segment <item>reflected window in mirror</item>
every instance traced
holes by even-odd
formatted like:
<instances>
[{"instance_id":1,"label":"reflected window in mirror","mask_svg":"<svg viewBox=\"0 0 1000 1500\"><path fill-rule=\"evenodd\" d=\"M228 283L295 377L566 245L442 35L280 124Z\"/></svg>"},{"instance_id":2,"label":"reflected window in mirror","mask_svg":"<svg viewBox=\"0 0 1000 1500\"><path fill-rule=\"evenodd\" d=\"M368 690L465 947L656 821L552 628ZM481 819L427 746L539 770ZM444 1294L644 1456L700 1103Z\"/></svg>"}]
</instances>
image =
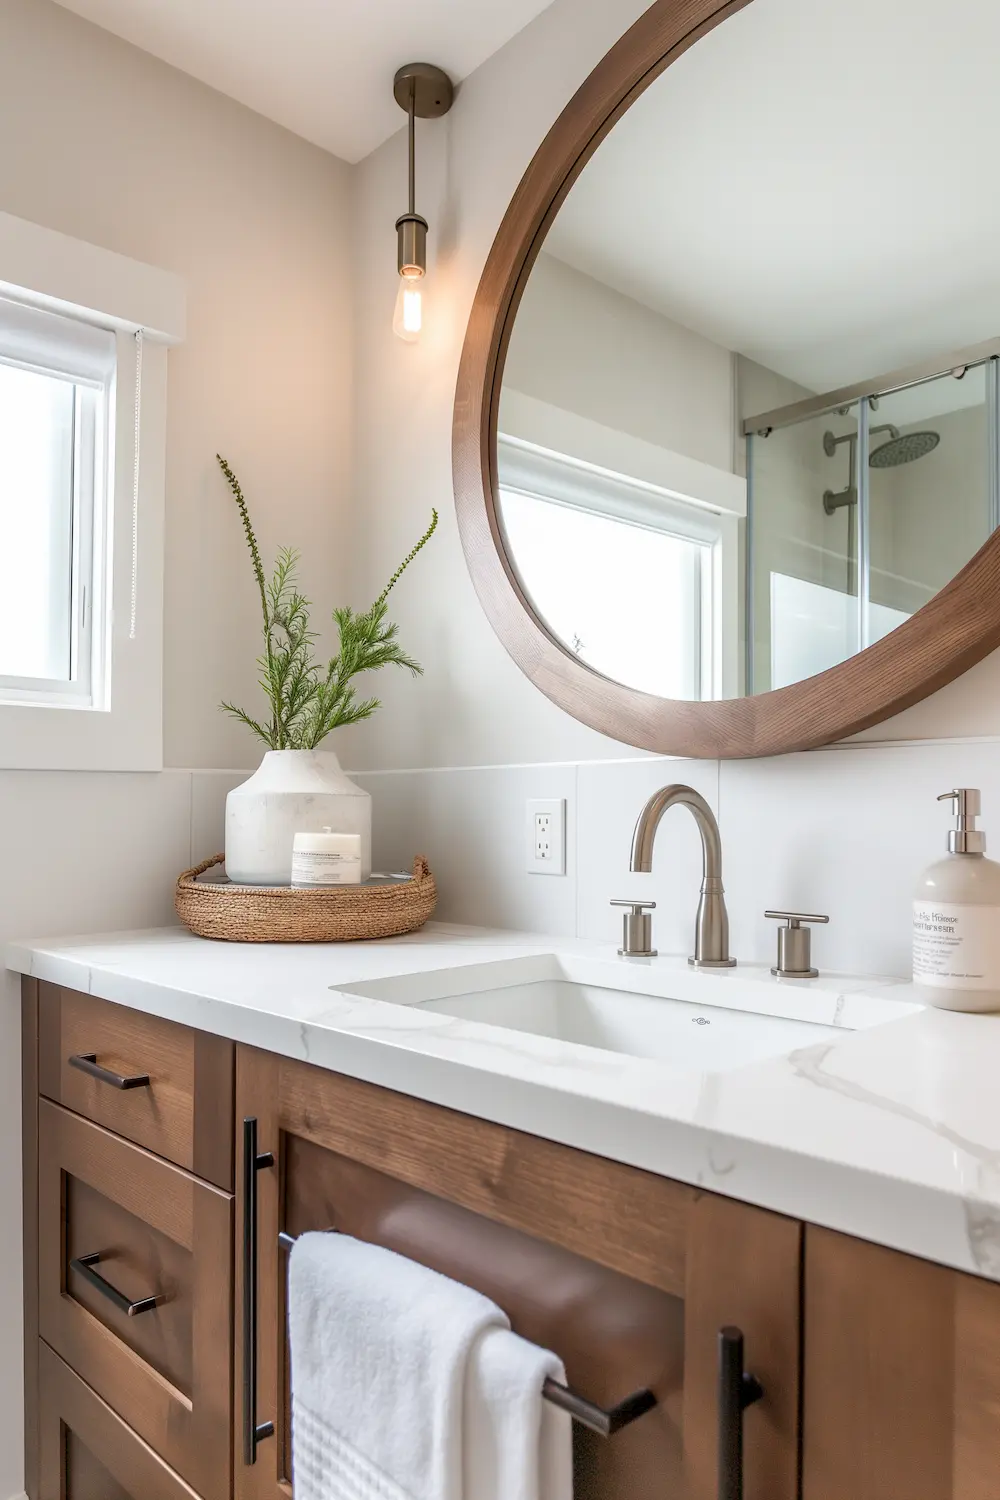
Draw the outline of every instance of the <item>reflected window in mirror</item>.
<instances>
[{"instance_id":1,"label":"reflected window in mirror","mask_svg":"<svg viewBox=\"0 0 1000 1500\"><path fill-rule=\"evenodd\" d=\"M503 433L498 438L500 514L509 556L515 558L520 582L535 612L550 632L592 670L652 695L700 701L724 696L740 660L739 614L722 583L739 572L738 517L716 508L699 496L685 495ZM739 504L745 504L743 489L737 489Z\"/></svg>"}]
</instances>

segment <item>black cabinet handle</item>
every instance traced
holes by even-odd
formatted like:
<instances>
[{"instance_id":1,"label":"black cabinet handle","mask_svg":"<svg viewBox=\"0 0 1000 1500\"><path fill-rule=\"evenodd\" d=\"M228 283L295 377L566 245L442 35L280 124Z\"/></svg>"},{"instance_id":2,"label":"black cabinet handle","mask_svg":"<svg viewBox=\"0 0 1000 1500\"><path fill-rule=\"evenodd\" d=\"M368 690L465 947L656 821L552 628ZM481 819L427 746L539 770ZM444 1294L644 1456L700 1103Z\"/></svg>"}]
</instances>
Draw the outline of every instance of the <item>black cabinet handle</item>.
<instances>
[{"instance_id":1,"label":"black cabinet handle","mask_svg":"<svg viewBox=\"0 0 1000 1500\"><path fill-rule=\"evenodd\" d=\"M258 1443L274 1434L274 1421L257 1422L257 1318L258 1252L257 1171L274 1166L274 1155L269 1152L257 1154L257 1118L244 1118L243 1163L243 1384L243 1455L245 1467L252 1466L256 1461Z\"/></svg>"},{"instance_id":2,"label":"black cabinet handle","mask_svg":"<svg viewBox=\"0 0 1000 1500\"><path fill-rule=\"evenodd\" d=\"M718 1337L718 1500L743 1500L743 1411L763 1397L764 1391L759 1381L744 1369L744 1336L739 1328L728 1326L720 1329Z\"/></svg>"},{"instance_id":3,"label":"black cabinet handle","mask_svg":"<svg viewBox=\"0 0 1000 1500\"><path fill-rule=\"evenodd\" d=\"M69 1056L69 1065L102 1082L120 1090L128 1090L150 1086L149 1074L123 1075L116 1073L97 1064L96 1053Z\"/></svg>"},{"instance_id":4,"label":"black cabinet handle","mask_svg":"<svg viewBox=\"0 0 1000 1500\"><path fill-rule=\"evenodd\" d=\"M93 1268L102 1260L101 1253L94 1253L71 1259L69 1268L84 1279L119 1310L129 1317L134 1317L154 1309L167 1299L162 1295L155 1295L132 1301L110 1283Z\"/></svg>"}]
</instances>

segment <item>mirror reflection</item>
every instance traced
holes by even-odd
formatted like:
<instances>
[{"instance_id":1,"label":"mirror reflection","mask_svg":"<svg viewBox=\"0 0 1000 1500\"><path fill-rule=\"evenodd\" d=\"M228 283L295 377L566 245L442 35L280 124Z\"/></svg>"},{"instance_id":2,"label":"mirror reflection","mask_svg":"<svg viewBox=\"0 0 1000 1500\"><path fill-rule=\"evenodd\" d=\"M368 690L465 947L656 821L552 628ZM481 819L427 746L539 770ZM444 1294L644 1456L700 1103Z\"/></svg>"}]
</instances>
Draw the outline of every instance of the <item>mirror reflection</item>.
<instances>
[{"instance_id":1,"label":"mirror reflection","mask_svg":"<svg viewBox=\"0 0 1000 1500\"><path fill-rule=\"evenodd\" d=\"M530 274L511 332L498 413L499 512L509 557L538 616L562 645L597 673L659 697L704 700L778 689L831 667L897 628L946 584L985 542L1000 518L1000 280L992 248L1000 228L1000 201L983 186L1000 141L988 61L1000 52L1000 8L953 0L945 15L927 0L889 0L874 9L852 0L756 0L691 48L648 88L608 135L567 196Z\"/></svg>"}]
</instances>

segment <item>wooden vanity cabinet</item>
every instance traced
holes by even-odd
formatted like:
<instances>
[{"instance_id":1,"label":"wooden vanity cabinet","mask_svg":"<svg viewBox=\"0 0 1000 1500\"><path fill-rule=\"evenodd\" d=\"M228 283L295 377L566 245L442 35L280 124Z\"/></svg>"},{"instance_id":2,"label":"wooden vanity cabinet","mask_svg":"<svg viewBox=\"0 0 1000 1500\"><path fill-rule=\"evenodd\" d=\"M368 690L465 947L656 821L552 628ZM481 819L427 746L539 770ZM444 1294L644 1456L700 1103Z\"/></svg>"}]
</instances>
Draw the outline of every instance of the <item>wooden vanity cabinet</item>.
<instances>
[{"instance_id":1,"label":"wooden vanity cabinet","mask_svg":"<svg viewBox=\"0 0 1000 1500\"><path fill-rule=\"evenodd\" d=\"M803 1500L997 1500L1000 1495L1000 1285L828 1230L806 1226L804 1274Z\"/></svg>"},{"instance_id":2,"label":"wooden vanity cabinet","mask_svg":"<svg viewBox=\"0 0 1000 1500\"><path fill-rule=\"evenodd\" d=\"M235 1491L238 1500L275 1500L290 1493L288 1382L284 1293L287 1253L277 1237L318 1229L339 1230L378 1243L475 1287L503 1305L516 1331L559 1352L566 1364L568 1383L591 1401L608 1407L646 1385L656 1393L658 1407L609 1440L575 1429L576 1500L717 1500L718 1334L723 1325L737 1325L745 1336L745 1365L762 1383L766 1396L744 1413L746 1500L796 1500L798 1492L801 1225L797 1222L301 1063L242 1047L237 1049L236 1120L254 1119L259 1167L244 1189L243 1143L239 1128L237 1176ZM250 1308L241 1247L248 1229L255 1236L257 1293ZM272 1422L275 1428L247 1462L248 1429ZM255 1340L256 1370L245 1364L244 1316Z\"/></svg>"},{"instance_id":3,"label":"wooden vanity cabinet","mask_svg":"<svg viewBox=\"0 0 1000 1500\"><path fill-rule=\"evenodd\" d=\"M200 1034L97 999L24 980L22 1010L25 1314L26 1494L37 1500L292 1500L284 1236L320 1229L355 1234L476 1287L504 1308L518 1333L560 1354L572 1389L604 1408L645 1387L655 1392L657 1406L608 1440L574 1428L575 1500L718 1500L719 1329L732 1324L744 1333L744 1363L765 1394L744 1412L744 1500L1000 1500L1000 1283L973 1277L305 1064ZM154 1311L132 1318L71 1262L101 1251L105 1280L128 1300L163 1293ZM110 1073L142 1068L149 1090L119 1089L67 1061L92 1052ZM250 1420L260 1439L245 1447Z\"/></svg>"}]
</instances>

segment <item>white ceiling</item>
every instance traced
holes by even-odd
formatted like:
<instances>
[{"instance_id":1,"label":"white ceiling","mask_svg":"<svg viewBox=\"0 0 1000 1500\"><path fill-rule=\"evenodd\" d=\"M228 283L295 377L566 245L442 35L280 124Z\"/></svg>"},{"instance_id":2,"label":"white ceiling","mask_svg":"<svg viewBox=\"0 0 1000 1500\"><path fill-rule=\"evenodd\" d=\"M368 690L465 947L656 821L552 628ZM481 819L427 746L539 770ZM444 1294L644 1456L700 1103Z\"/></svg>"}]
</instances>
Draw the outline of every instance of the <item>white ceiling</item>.
<instances>
[{"instance_id":1,"label":"white ceiling","mask_svg":"<svg viewBox=\"0 0 1000 1500\"><path fill-rule=\"evenodd\" d=\"M996 89L1000 41L1000 4L993 0L757 0L699 42L659 79L617 125L583 173L554 224L545 250L731 349L738 350L813 390L824 391L1000 334L1000 117Z\"/></svg>"},{"instance_id":2,"label":"white ceiling","mask_svg":"<svg viewBox=\"0 0 1000 1500\"><path fill-rule=\"evenodd\" d=\"M350 162L360 160L401 127L401 114L392 97L392 78L398 66L418 59L442 66L456 82L463 79L549 5L551 0L340 0L59 0L65 7L186 72Z\"/></svg>"}]
</instances>

